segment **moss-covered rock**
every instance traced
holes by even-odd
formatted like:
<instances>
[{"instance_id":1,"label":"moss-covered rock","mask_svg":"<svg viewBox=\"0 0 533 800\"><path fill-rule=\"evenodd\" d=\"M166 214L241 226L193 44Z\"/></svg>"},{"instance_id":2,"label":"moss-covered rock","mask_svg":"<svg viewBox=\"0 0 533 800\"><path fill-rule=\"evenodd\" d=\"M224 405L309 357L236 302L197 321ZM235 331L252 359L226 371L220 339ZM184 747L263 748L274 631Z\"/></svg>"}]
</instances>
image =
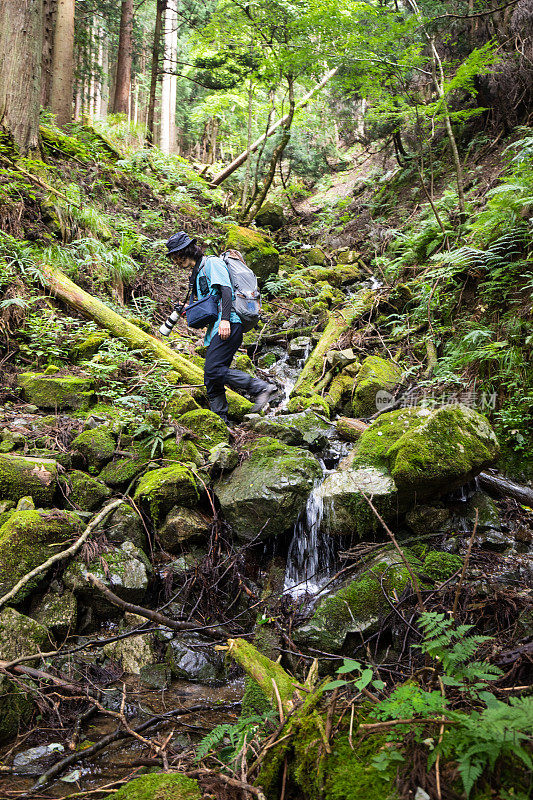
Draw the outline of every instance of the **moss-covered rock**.
<instances>
[{"instance_id":1,"label":"moss-covered rock","mask_svg":"<svg viewBox=\"0 0 533 800\"><path fill-rule=\"evenodd\" d=\"M94 331L86 335L80 336L75 342L72 351L73 357L79 361L91 359L98 351L101 346L109 339L109 335L102 331Z\"/></svg>"},{"instance_id":2,"label":"moss-covered rock","mask_svg":"<svg viewBox=\"0 0 533 800\"><path fill-rule=\"evenodd\" d=\"M166 413L173 419L177 419L185 413L199 409L200 407L192 395L192 394L184 390L185 391L176 391L171 394L166 406Z\"/></svg>"},{"instance_id":3,"label":"moss-covered rock","mask_svg":"<svg viewBox=\"0 0 533 800\"><path fill-rule=\"evenodd\" d=\"M10 452L18 448L24 447L26 440L26 436L20 431L5 428L0 431L0 453L5 453Z\"/></svg>"},{"instance_id":4,"label":"moss-covered rock","mask_svg":"<svg viewBox=\"0 0 533 800\"><path fill-rule=\"evenodd\" d=\"M59 479L68 501L83 511L92 511L102 504L105 500L111 496L111 490L102 482L81 471L75 470L66 477Z\"/></svg>"},{"instance_id":5,"label":"moss-covered rock","mask_svg":"<svg viewBox=\"0 0 533 800\"><path fill-rule=\"evenodd\" d=\"M448 530L451 524L451 515L449 510L443 506L434 504L436 505L418 505L406 515L406 522L414 533L418 535L423 535Z\"/></svg>"},{"instance_id":6,"label":"moss-covered rock","mask_svg":"<svg viewBox=\"0 0 533 800\"><path fill-rule=\"evenodd\" d=\"M268 229L274 231L278 230L284 226L285 218L283 207L279 204L269 201L265 201L255 217L255 222L259 227Z\"/></svg>"},{"instance_id":7,"label":"moss-covered rock","mask_svg":"<svg viewBox=\"0 0 533 800\"><path fill-rule=\"evenodd\" d=\"M249 356L243 353L240 353L235 356L233 363L236 368L253 376L255 376L255 368L252 361Z\"/></svg>"},{"instance_id":8,"label":"moss-covered rock","mask_svg":"<svg viewBox=\"0 0 533 800\"><path fill-rule=\"evenodd\" d=\"M158 773L145 775L135 778L119 789L114 796L115 800L201 800L202 796L197 781L182 775L174 773Z\"/></svg>"},{"instance_id":9,"label":"moss-covered rock","mask_svg":"<svg viewBox=\"0 0 533 800\"><path fill-rule=\"evenodd\" d=\"M313 247L303 253L307 261L310 266L324 266L327 261L326 255L322 249L318 247Z\"/></svg>"},{"instance_id":10,"label":"moss-covered rock","mask_svg":"<svg viewBox=\"0 0 533 800\"><path fill-rule=\"evenodd\" d=\"M199 541L205 540L209 533L211 521L208 517L195 510L181 507L174 507L167 515L164 523L158 530L158 536L162 547L170 553L179 552L181 546L184 542Z\"/></svg>"},{"instance_id":11,"label":"moss-covered rock","mask_svg":"<svg viewBox=\"0 0 533 800\"><path fill-rule=\"evenodd\" d=\"M385 593L394 601L394 592L401 592L409 578L406 568L400 561L399 557L392 554L381 558L354 580L350 580L324 598L320 600L310 620L296 631L294 635L295 641L302 644L311 645L330 652L340 651L348 634L367 631L377 625L380 615L390 609Z\"/></svg>"},{"instance_id":12,"label":"moss-covered rock","mask_svg":"<svg viewBox=\"0 0 533 800\"><path fill-rule=\"evenodd\" d=\"M135 604L141 603L146 593L152 571L150 563L145 554L130 541L126 541L118 548L112 548L90 560L88 564L79 556L71 563L63 575L63 582L70 589L100 617L117 616L119 610L110 604L94 586L87 581L87 574L92 573L98 578L114 593L122 599Z\"/></svg>"},{"instance_id":13,"label":"moss-covered rock","mask_svg":"<svg viewBox=\"0 0 533 800\"><path fill-rule=\"evenodd\" d=\"M58 410L71 409L86 411L95 400L95 395L92 389L92 383L89 379L74 377L62 377L40 373L27 372L19 375L19 385L21 386L24 399L40 408Z\"/></svg>"},{"instance_id":14,"label":"moss-covered rock","mask_svg":"<svg viewBox=\"0 0 533 800\"><path fill-rule=\"evenodd\" d=\"M146 546L146 533L141 519L137 511L127 504L122 504L111 513L106 519L104 523L104 529L107 539L113 544L120 545L127 541L131 541L138 548L144 551Z\"/></svg>"},{"instance_id":15,"label":"moss-covered rock","mask_svg":"<svg viewBox=\"0 0 533 800\"><path fill-rule=\"evenodd\" d=\"M189 428L196 436L195 442L200 446L210 449L215 445L220 443L229 441L229 434L226 425L218 415L211 411L206 409L198 409L184 414L178 419L178 423L184 427Z\"/></svg>"},{"instance_id":16,"label":"moss-covered rock","mask_svg":"<svg viewBox=\"0 0 533 800\"><path fill-rule=\"evenodd\" d=\"M449 578L463 566L463 561L461 557L457 555L441 551L430 551L426 556L421 570L422 574L427 577L436 582L441 582Z\"/></svg>"},{"instance_id":17,"label":"moss-covered rock","mask_svg":"<svg viewBox=\"0 0 533 800\"><path fill-rule=\"evenodd\" d=\"M49 637L47 628L30 618L7 606L0 613L0 660L9 661L47 649ZM0 679L0 743L15 737L20 726L28 722L34 709L31 694L25 691L17 684L2 675Z\"/></svg>"},{"instance_id":18,"label":"moss-covered rock","mask_svg":"<svg viewBox=\"0 0 533 800\"><path fill-rule=\"evenodd\" d=\"M215 490L226 518L238 536L247 539L254 538L262 528L262 538L275 536L291 528L305 506L306 501L315 481L321 474L320 463L306 450L288 446L277 440L264 436L254 443L250 458L228 475L221 478L215 485Z\"/></svg>"},{"instance_id":19,"label":"moss-covered rock","mask_svg":"<svg viewBox=\"0 0 533 800\"><path fill-rule=\"evenodd\" d=\"M196 466L201 466L205 460L195 443L190 439L182 437L178 443L175 438L169 438L164 441L163 450L163 459L165 466L170 462L190 463Z\"/></svg>"},{"instance_id":20,"label":"moss-covered rock","mask_svg":"<svg viewBox=\"0 0 533 800\"><path fill-rule=\"evenodd\" d=\"M50 459L27 457L14 454L0 454L0 500L7 500L17 502L23 497L30 495L39 506L48 506L52 504L57 485L58 466L55 460Z\"/></svg>"},{"instance_id":21,"label":"moss-covered rock","mask_svg":"<svg viewBox=\"0 0 533 800\"><path fill-rule=\"evenodd\" d=\"M220 443L210 449L208 457L208 464L209 464L213 474L234 469L239 464L240 458L239 453L228 444L224 443Z\"/></svg>"},{"instance_id":22,"label":"moss-covered rock","mask_svg":"<svg viewBox=\"0 0 533 800\"><path fill-rule=\"evenodd\" d=\"M134 451L133 456L121 458L107 463L98 476L100 481L113 488L118 489L126 489L129 484L143 471L149 462L149 458L145 457L140 453Z\"/></svg>"},{"instance_id":23,"label":"moss-covered rock","mask_svg":"<svg viewBox=\"0 0 533 800\"><path fill-rule=\"evenodd\" d=\"M235 249L242 252L246 259L247 264L262 282L270 276L277 273L279 266L279 254L268 238L258 231L238 226L231 226L228 230L225 249Z\"/></svg>"},{"instance_id":24,"label":"moss-covered rock","mask_svg":"<svg viewBox=\"0 0 533 800\"><path fill-rule=\"evenodd\" d=\"M292 397L289 401L287 409L290 413L296 413L310 409L311 410L315 410L328 418L330 415L330 409L325 399L318 394L313 394L306 397L299 395Z\"/></svg>"},{"instance_id":25,"label":"moss-covered rock","mask_svg":"<svg viewBox=\"0 0 533 800\"><path fill-rule=\"evenodd\" d=\"M106 644L103 648L103 651L106 656L119 663L123 670L127 673L135 675L139 675L142 669L151 665L155 662L156 657L152 645L152 636L145 634L141 634L136 636L131 636L122 640Z\"/></svg>"},{"instance_id":26,"label":"moss-covered rock","mask_svg":"<svg viewBox=\"0 0 533 800\"><path fill-rule=\"evenodd\" d=\"M464 509L461 509L462 515L473 525L475 521L477 511L477 529L481 531L489 529L501 531L501 525L500 514L498 508L492 499L488 495L481 491L476 491L467 501Z\"/></svg>"},{"instance_id":27,"label":"moss-covered rock","mask_svg":"<svg viewBox=\"0 0 533 800\"><path fill-rule=\"evenodd\" d=\"M95 428L86 430L81 433L73 440L72 445L73 462L77 466L87 466L90 473L95 474L101 471L105 464L112 459L115 449L115 441L108 428L104 426L100 426Z\"/></svg>"},{"instance_id":28,"label":"moss-covered rock","mask_svg":"<svg viewBox=\"0 0 533 800\"><path fill-rule=\"evenodd\" d=\"M81 521L77 515L72 512L54 510L48 513L41 510L15 511L0 529L0 596L6 593L26 574L55 554L62 546L67 547L70 542L81 534ZM47 573L42 573L23 586L17 594L15 600L19 602L29 595L45 577Z\"/></svg>"},{"instance_id":29,"label":"moss-covered rock","mask_svg":"<svg viewBox=\"0 0 533 800\"><path fill-rule=\"evenodd\" d=\"M332 434L333 427L325 422L312 411L306 411L295 414L281 415L274 417L259 417L254 426L254 431L263 435L272 436L288 444L298 446L306 446L313 450L320 450L326 446Z\"/></svg>"},{"instance_id":30,"label":"moss-covered rock","mask_svg":"<svg viewBox=\"0 0 533 800\"><path fill-rule=\"evenodd\" d=\"M45 594L36 604L32 605L32 616L37 622L46 627L58 636L63 637L75 631L77 619L77 603L76 598L73 592L67 590L61 593L50 591Z\"/></svg>"},{"instance_id":31,"label":"moss-covered rock","mask_svg":"<svg viewBox=\"0 0 533 800\"><path fill-rule=\"evenodd\" d=\"M153 521L157 525L173 507L177 505L192 508L199 502L200 494L196 480L191 470L179 463L168 467L149 471L141 478L135 491L134 500L142 505L150 515Z\"/></svg>"},{"instance_id":32,"label":"moss-covered rock","mask_svg":"<svg viewBox=\"0 0 533 800\"><path fill-rule=\"evenodd\" d=\"M378 392L391 390L401 379L403 371L397 364L390 360L383 359L377 356L368 356L362 363L356 379L352 405L352 412L354 417L363 417L370 416L377 411L376 398Z\"/></svg>"}]
</instances>

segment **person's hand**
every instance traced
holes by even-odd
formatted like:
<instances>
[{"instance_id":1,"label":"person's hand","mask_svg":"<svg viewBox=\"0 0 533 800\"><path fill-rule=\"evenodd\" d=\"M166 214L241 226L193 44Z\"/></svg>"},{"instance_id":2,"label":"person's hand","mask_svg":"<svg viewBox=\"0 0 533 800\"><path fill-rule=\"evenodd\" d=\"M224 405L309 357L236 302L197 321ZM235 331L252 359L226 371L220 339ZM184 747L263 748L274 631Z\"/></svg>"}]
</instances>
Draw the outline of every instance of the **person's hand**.
<instances>
[{"instance_id":1,"label":"person's hand","mask_svg":"<svg viewBox=\"0 0 533 800\"><path fill-rule=\"evenodd\" d=\"M225 340L230 337L231 330L230 321L222 320L219 325L219 328L218 332L221 339Z\"/></svg>"}]
</instances>

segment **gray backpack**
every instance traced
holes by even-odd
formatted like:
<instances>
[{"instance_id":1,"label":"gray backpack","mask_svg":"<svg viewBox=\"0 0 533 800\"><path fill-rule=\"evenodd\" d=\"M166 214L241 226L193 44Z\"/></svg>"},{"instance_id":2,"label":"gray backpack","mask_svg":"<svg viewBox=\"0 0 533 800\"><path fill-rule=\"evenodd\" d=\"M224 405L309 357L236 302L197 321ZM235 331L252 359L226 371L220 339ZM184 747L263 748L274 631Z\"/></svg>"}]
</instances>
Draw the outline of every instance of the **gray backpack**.
<instances>
[{"instance_id":1,"label":"gray backpack","mask_svg":"<svg viewBox=\"0 0 533 800\"><path fill-rule=\"evenodd\" d=\"M260 319L261 307L261 301L257 278L253 271L246 264L244 258L238 250L230 250L220 255L226 265L229 273L235 296L232 307L239 317L243 326L244 333L257 326Z\"/></svg>"}]
</instances>

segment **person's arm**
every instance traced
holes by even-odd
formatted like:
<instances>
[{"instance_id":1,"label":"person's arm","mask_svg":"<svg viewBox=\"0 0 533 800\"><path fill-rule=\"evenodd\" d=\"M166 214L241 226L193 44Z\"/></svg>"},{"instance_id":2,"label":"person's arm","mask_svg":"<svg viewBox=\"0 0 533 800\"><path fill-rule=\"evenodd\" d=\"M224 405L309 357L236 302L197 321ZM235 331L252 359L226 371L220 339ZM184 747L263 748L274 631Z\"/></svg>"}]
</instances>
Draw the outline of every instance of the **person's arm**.
<instances>
[{"instance_id":1,"label":"person's arm","mask_svg":"<svg viewBox=\"0 0 533 800\"><path fill-rule=\"evenodd\" d=\"M221 317L222 321L230 321L230 317L232 304L232 293L231 288L226 286L220 287L221 297L221 304L222 310Z\"/></svg>"}]
</instances>

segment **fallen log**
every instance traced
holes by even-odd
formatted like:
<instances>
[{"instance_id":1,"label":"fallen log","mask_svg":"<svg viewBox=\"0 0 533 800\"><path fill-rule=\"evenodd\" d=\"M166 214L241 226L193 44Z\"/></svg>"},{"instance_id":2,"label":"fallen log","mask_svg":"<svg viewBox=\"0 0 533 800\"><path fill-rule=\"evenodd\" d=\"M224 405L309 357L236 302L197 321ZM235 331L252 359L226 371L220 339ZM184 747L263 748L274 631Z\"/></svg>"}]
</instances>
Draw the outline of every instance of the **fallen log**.
<instances>
[{"instance_id":1,"label":"fallen log","mask_svg":"<svg viewBox=\"0 0 533 800\"><path fill-rule=\"evenodd\" d=\"M499 475L495 475L491 473L482 472L478 476L479 482L483 488L496 495L510 497L529 507L533 507L533 489L529 487L518 484Z\"/></svg>"},{"instance_id":2,"label":"fallen log","mask_svg":"<svg viewBox=\"0 0 533 800\"><path fill-rule=\"evenodd\" d=\"M328 351L336 345L341 335L366 313L370 311L375 301L375 292L369 289L362 289L348 305L336 311L331 312L329 321L316 346L307 361L292 391L291 396L310 396L316 392L316 386L322 378L324 359Z\"/></svg>"},{"instance_id":3,"label":"fallen log","mask_svg":"<svg viewBox=\"0 0 533 800\"><path fill-rule=\"evenodd\" d=\"M339 437L347 441L354 442L358 441L362 434L369 426L368 424L358 419L343 417L339 417L336 421L336 427Z\"/></svg>"},{"instance_id":4,"label":"fallen log","mask_svg":"<svg viewBox=\"0 0 533 800\"><path fill-rule=\"evenodd\" d=\"M132 349L141 350L167 363L180 374L184 381L190 384L203 384L203 370L174 351L163 342L126 320L99 300L83 290L59 270L48 264L42 264L42 271L44 283L56 297L90 318L113 335L126 343ZM251 409L252 403L231 390L227 392L230 414L237 418L241 418Z\"/></svg>"}]
</instances>

